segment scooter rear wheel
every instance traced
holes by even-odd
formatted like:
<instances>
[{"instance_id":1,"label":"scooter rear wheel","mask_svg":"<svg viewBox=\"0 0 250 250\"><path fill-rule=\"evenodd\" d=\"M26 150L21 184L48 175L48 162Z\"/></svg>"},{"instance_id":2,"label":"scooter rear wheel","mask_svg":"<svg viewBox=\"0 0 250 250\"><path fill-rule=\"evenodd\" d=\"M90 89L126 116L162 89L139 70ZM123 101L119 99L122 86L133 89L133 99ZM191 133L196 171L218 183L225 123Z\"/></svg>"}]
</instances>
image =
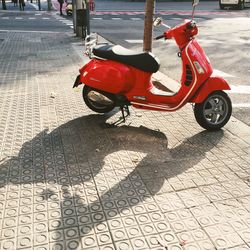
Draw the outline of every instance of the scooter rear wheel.
<instances>
[{"instance_id":1,"label":"scooter rear wheel","mask_svg":"<svg viewBox=\"0 0 250 250\"><path fill-rule=\"evenodd\" d=\"M107 113L111 111L115 108L115 103L112 99L112 94L106 93L102 91L95 89L86 85L84 85L82 93L85 104L92 110L98 113Z\"/></svg>"},{"instance_id":2,"label":"scooter rear wheel","mask_svg":"<svg viewBox=\"0 0 250 250\"><path fill-rule=\"evenodd\" d=\"M227 94L225 92L221 91L216 91L212 93L201 103L199 103L195 104L194 111L195 118L199 125L207 130L213 131L218 130L224 126L229 120L231 116L232 110L232 106L231 101Z\"/></svg>"}]
</instances>

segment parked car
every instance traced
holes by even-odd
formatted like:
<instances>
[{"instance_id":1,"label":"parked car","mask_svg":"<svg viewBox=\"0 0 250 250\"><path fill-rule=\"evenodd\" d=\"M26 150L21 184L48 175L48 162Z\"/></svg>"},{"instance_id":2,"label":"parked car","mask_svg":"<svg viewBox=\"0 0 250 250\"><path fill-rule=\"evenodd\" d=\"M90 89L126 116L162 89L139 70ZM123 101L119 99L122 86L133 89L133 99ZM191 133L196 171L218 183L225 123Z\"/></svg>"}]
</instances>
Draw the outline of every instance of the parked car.
<instances>
[{"instance_id":1,"label":"parked car","mask_svg":"<svg viewBox=\"0 0 250 250\"><path fill-rule=\"evenodd\" d=\"M241 10L248 6L250 7L250 0L219 0L219 3L220 9L225 9L227 7L231 7L236 8Z\"/></svg>"}]
</instances>

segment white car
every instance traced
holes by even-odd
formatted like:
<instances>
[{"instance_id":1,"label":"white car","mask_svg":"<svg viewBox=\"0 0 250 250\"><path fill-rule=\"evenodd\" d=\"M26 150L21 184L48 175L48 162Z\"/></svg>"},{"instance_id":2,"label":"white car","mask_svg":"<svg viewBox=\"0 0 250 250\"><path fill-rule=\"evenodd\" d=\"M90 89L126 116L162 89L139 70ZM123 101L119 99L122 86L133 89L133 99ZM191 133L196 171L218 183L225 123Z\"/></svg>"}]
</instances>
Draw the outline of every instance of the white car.
<instances>
[{"instance_id":1,"label":"white car","mask_svg":"<svg viewBox=\"0 0 250 250\"><path fill-rule=\"evenodd\" d=\"M219 3L220 9L224 9L226 7L236 7L236 8L241 10L245 8L247 6L249 6L250 8L250 0L219 0Z\"/></svg>"}]
</instances>

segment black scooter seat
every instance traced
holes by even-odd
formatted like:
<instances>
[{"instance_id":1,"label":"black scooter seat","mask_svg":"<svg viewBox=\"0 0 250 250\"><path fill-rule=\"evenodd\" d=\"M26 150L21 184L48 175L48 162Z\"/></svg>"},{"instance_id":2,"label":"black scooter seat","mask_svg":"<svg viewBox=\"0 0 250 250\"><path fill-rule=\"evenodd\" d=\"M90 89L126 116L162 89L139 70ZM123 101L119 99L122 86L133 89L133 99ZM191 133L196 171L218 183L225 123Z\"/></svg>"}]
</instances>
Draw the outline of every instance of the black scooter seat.
<instances>
[{"instance_id":1,"label":"black scooter seat","mask_svg":"<svg viewBox=\"0 0 250 250\"><path fill-rule=\"evenodd\" d=\"M124 64L132 66L143 71L154 73L158 71L160 66L159 59L149 52L136 52L132 50L127 49L119 45L98 45L93 48L93 54L97 57L104 58L102 59L107 59L123 63Z\"/></svg>"}]
</instances>

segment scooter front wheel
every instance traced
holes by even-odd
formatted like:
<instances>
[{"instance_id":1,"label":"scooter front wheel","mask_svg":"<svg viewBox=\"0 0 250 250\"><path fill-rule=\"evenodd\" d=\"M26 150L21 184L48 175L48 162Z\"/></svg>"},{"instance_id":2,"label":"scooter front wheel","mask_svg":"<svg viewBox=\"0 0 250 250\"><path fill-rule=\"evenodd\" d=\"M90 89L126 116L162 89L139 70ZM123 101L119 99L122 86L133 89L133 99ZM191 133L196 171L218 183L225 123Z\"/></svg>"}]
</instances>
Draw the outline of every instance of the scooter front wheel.
<instances>
[{"instance_id":1,"label":"scooter front wheel","mask_svg":"<svg viewBox=\"0 0 250 250\"><path fill-rule=\"evenodd\" d=\"M231 116L232 110L232 106L231 101L227 94L225 92L221 91L216 91L212 93L201 103L199 103L195 104L194 111L195 118L199 125L207 130L213 131L218 130L224 126L229 120Z\"/></svg>"},{"instance_id":2,"label":"scooter front wheel","mask_svg":"<svg viewBox=\"0 0 250 250\"><path fill-rule=\"evenodd\" d=\"M112 94L106 93L102 91L95 89L86 85L84 85L82 93L85 104L92 110L98 113L107 113L111 111L115 108L115 103L112 99Z\"/></svg>"}]
</instances>

